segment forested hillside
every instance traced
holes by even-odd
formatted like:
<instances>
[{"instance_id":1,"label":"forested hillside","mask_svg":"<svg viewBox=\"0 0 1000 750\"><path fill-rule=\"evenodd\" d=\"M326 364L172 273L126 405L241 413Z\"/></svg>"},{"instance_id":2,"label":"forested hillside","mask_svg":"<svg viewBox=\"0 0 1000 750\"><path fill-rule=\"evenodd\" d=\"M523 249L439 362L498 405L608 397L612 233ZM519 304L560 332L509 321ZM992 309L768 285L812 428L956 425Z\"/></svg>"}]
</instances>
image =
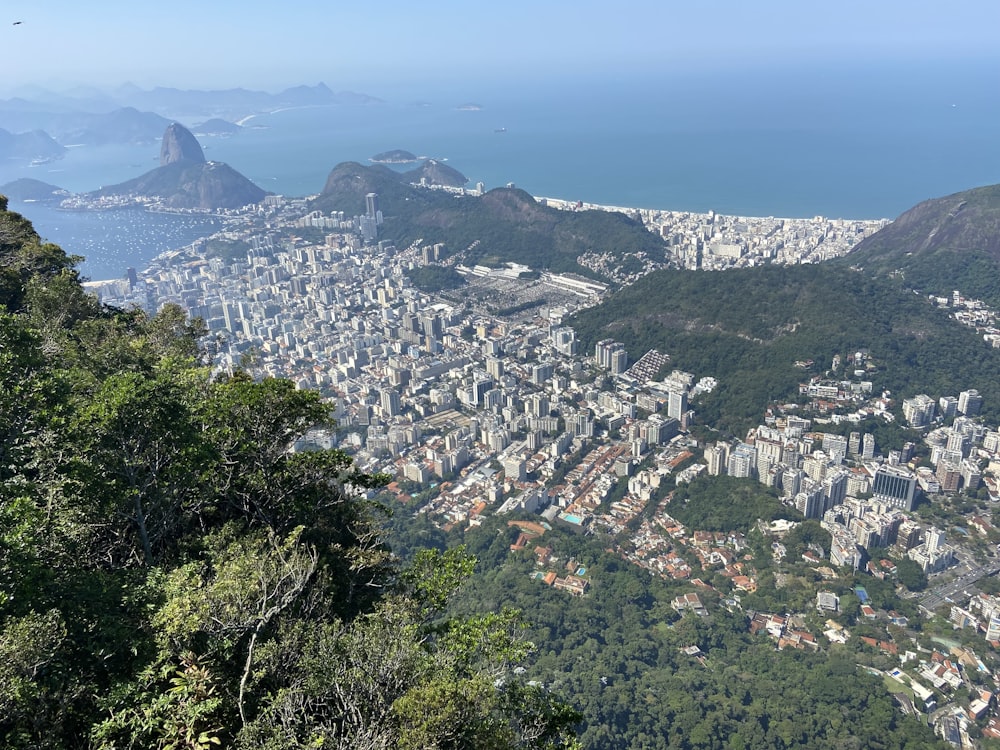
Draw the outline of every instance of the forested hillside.
<instances>
[{"instance_id":1,"label":"forested hillside","mask_svg":"<svg viewBox=\"0 0 1000 750\"><path fill-rule=\"evenodd\" d=\"M593 587L580 598L536 581L538 566L530 549L510 551L518 530L507 527L505 517L465 533L465 541L480 560L480 571L452 604L455 611L468 612L483 608L519 607L533 624L529 634L539 647L527 663L528 674L572 699L586 717L581 738L584 748L596 750L628 750L632 748L773 750L784 748L876 748L902 750L942 747L925 724L899 711L882 681L857 665L878 658L865 653L861 639L815 652L777 649L767 634L750 634L747 613L756 610L785 612L813 610L812 587L763 585L757 594L743 594L743 609L727 610L718 593L707 587L696 589L711 614L679 613L671 607L672 598L692 591L691 582L655 577L611 553L612 540L553 530L540 539L559 564L572 559L585 566ZM750 546L763 571L769 557L769 540L757 533ZM750 494L760 491L749 480L733 480Z\"/></svg>"},{"instance_id":2,"label":"forested hillside","mask_svg":"<svg viewBox=\"0 0 1000 750\"><path fill-rule=\"evenodd\" d=\"M923 202L905 212L883 229L860 243L854 251L837 262L843 265L862 266L867 272L900 276L906 285L929 294L948 295L957 289L967 296L982 299L993 307L1000 306L1000 185L990 185Z\"/></svg>"},{"instance_id":3,"label":"forested hillside","mask_svg":"<svg viewBox=\"0 0 1000 750\"><path fill-rule=\"evenodd\" d=\"M671 356L671 365L698 375L718 377L721 386L699 406L702 420L738 434L758 421L769 402L795 400L800 382L828 369L835 354L869 353L873 369L864 378L872 381L876 392L887 388L897 400L921 392L952 395L969 388L979 388L994 420L1000 399L1000 351L990 348L975 334L896 281L826 264L794 266L768 266L715 273L667 270L650 274L598 306L581 312L568 322L575 328L583 351L591 351L598 340L609 337L624 343L632 361L652 347ZM796 361L814 360L816 367L811 373L795 366Z\"/></svg>"},{"instance_id":4,"label":"forested hillside","mask_svg":"<svg viewBox=\"0 0 1000 750\"><path fill-rule=\"evenodd\" d=\"M404 247L419 238L428 243L444 243L450 256L461 255L464 264L501 265L506 262L522 263L536 269L594 275L593 271L578 264L576 258L585 252L608 253L617 257L625 253L644 252L657 261L664 261L664 245L661 239L647 230L641 221L618 213L592 210L576 212L562 211L542 205L526 192L511 188L496 188L481 196L461 195L412 187L406 177L382 165L367 167L354 163L343 163L330 173L322 194L311 205L322 211L339 210L351 216L364 212L366 193L377 192L385 222L379 235Z\"/></svg>"},{"instance_id":5,"label":"forested hillside","mask_svg":"<svg viewBox=\"0 0 1000 750\"><path fill-rule=\"evenodd\" d=\"M0 197L0 747L9 748L377 748L551 748L572 746L576 714L544 690L524 682L513 669L529 653L516 612L479 609L460 618L441 615L449 597L470 573L473 561L459 549L446 553L417 552L405 567L384 543L379 511L363 494L384 478L357 473L347 456L335 450L296 452L291 447L310 428L330 422L329 408L314 394L282 380L254 381L242 373L213 379L200 363L196 341L203 330L172 306L150 318L139 312L103 308L83 291L72 259L39 237Z\"/></svg>"}]
</instances>

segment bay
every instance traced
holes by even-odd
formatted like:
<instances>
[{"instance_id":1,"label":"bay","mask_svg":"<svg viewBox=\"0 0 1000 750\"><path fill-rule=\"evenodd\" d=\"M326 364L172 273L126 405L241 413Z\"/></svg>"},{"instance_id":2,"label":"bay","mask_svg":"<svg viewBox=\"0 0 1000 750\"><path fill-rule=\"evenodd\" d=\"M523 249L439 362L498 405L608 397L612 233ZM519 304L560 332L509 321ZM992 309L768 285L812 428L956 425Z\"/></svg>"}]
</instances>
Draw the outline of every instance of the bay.
<instances>
[{"instance_id":1,"label":"bay","mask_svg":"<svg viewBox=\"0 0 1000 750\"><path fill-rule=\"evenodd\" d=\"M223 223L220 219L204 216L186 216L149 212L139 209L123 209L92 211L68 211L44 204L11 202L9 207L30 219L43 240L57 244L70 254L82 256L85 260L78 267L83 276L91 280L123 279L129 266L141 271L153 258L166 251L186 246L200 238L208 236L222 229Z\"/></svg>"},{"instance_id":2,"label":"bay","mask_svg":"<svg viewBox=\"0 0 1000 750\"><path fill-rule=\"evenodd\" d=\"M1000 180L1000 142L996 137L1000 100L995 65L972 60L938 64L901 62L872 68L866 66L709 72L683 71L581 78L557 72L526 83L497 80L447 88L430 81L422 90L372 91L383 103L290 109L250 118L237 136L200 138L208 159L227 162L266 190L290 197L319 193L332 167L345 160L365 163L377 152L399 148L422 156L445 159L474 183L483 181L489 189L511 182L533 194L612 205L758 216L865 218L891 218L922 200ZM0 182L29 175L77 192L130 179L156 165L158 145L71 148L64 159L38 167L0 165ZM119 257L119 267L142 265L127 243L115 249L111 233L85 248L76 238L108 231L105 220L81 220L76 229L48 223L53 216L33 204L23 210L47 237L88 258L86 268L94 278L106 272L89 269L96 252Z\"/></svg>"}]
</instances>

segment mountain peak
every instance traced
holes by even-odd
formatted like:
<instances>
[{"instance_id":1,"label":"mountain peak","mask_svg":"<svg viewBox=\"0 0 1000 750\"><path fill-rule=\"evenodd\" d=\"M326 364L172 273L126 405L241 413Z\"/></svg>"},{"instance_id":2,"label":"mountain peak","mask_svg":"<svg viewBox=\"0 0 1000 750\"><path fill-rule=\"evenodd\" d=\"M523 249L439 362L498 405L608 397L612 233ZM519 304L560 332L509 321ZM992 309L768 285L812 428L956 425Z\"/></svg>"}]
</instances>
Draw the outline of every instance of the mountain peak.
<instances>
[{"instance_id":1,"label":"mountain peak","mask_svg":"<svg viewBox=\"0 0 1000 750\"><path fill-rule=\"evenodd\" d=\"M175 122L167 127L163 137L160 155L160 167L184 160L203 164L206 160L202 148L193 134L183 126Z\"/></svg>"}]
</instances>

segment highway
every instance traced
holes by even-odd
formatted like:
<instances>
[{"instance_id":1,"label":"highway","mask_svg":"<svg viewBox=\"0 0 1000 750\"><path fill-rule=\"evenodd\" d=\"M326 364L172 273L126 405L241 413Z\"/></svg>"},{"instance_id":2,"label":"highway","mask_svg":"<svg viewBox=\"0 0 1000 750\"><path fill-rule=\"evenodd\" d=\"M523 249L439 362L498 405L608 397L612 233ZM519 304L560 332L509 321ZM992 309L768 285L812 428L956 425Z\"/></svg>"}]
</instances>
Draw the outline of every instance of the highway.
<instances>
[{"instance_id":1,"label":"highway","mask_svg":"<svg viewBox=\"0 0 1000 750\"><path fill-rule=\"evenodd\" d=\"M920 606L929 612L933 612L943 604L951 602L959 592L964 592L960 598L965 598L964 590L976 583L980 579L1000 572L1000 562L991 562L987 565L977 565L972 567L966 572L951 581L933 587L920 599Z\"/></svg>"}]
</instances>

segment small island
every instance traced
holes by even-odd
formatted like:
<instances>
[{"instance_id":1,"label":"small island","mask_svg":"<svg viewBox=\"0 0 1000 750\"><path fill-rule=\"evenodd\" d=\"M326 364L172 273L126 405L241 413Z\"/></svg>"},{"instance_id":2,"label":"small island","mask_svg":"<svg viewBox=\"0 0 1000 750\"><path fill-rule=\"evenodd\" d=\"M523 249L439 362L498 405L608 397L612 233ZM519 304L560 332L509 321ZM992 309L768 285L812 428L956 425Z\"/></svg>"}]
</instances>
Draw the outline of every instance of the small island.
<instances>
[{"instance_id":1,"label":"small island","mask_svg":"<svg viewBox=\"0 0 1000 750\"><path fill-rule=\"evenodd\" d=\"M192 133L197 136L229 136L240 132L244 127L220 118L212 118L192 128Z\"/></svg>"},{"instance_id":2,"label":"small island","mask_svg":"<svg viewBox=\"0 0 1000 750\"><path fill-rule=\"evenodd\" d=\"M379 164L401 164L412 163L420 161L418 157L409 151L398 149L391 150L379 153L369 159L369 161Z\"/></svg>"},{"instance_id":3,"label":"small island","mask_svg":"<svg viewBox=\"0 0 1000 750\"><path fill-rule=\"evenodd\" d=\"M23 202L29 202L50 203L59 202L70 195L69 192L57 186L34 179L28 178L20 178L0 186L0 195L4 195L14 201Z\"/></svg>"}]
</instances>

